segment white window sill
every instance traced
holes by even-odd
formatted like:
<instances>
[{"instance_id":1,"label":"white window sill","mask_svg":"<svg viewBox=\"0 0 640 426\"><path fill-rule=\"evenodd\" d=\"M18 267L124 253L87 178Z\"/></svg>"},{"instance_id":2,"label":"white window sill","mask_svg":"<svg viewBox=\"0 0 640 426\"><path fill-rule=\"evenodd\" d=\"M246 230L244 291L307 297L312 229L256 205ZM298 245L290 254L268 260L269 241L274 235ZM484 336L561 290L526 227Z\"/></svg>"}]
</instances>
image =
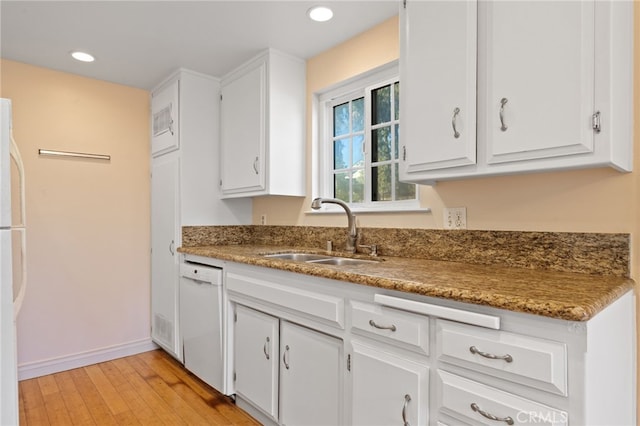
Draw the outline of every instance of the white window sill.
<instances>
[{"instance_id":1,"label":"white window sill","mask_svg":"<svg viewBox=\"0 0 640 426\"><path fill-rule=\"evenodd\" d=\"M431 212L431 208L427 207L422 207L417 203L411 202L409 203L401 203L393 205L385 205L367 204L359 206L357 205L348 205L354 214L399 213L427 213ZM344 214L345 212L343 208L334 204L323 204L319 210L308 210L303 213L310 215L321 214Z\"/></svg>"}]
</instances>

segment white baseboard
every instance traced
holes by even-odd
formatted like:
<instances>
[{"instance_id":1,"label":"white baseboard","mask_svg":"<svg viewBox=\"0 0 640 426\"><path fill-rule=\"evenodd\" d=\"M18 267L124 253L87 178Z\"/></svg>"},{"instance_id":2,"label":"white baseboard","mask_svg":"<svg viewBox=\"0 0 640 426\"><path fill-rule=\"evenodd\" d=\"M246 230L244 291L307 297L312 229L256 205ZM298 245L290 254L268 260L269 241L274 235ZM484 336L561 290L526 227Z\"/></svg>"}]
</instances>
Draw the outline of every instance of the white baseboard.
<instances>
[{"instance_id":1,"label":"white baseboard","mask_svg":"<svg viewBox=\"0 0 640 426\"><path fill-rule=\"evenodd\" d=\"M153 350L160 348L148 338L140 340L107 347L50 359L23 364L18 365L18 380L24 380L42 376L98 363Z\"/></svg>"}]
</instances>

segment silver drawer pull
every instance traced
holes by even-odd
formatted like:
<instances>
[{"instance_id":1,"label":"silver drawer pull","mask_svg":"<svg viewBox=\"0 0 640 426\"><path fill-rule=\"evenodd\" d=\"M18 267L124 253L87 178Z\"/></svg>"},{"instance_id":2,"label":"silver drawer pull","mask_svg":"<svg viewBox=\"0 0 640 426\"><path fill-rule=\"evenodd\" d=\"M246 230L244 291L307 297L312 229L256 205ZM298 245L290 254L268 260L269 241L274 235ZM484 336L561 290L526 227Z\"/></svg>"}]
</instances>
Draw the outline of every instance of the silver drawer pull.
<instances>
[{"instance_id":1,"label":"silver drawer pull","mask_svg":"<svg viewBox=\"0 0 640 426\"><path fill-rule=\"evenodd\" d=\"M506 98L502 98L500 102L501 104L499 113L501 125L500 130L504 132L509 128L505 125L504 111L505 105L508 101L508 99Z\"/></svg>"},{"instance_id":2,"label":"silver drawer pull","mask_svg":"<svg viewBox=\"0 0 640 426\"><path fill-rule=\"evenodd\" d=\"M409 394L406 394L404 397L404 402L402 412L402 417L403 425L406 426L410 426L410 425L406 418L407 407L409 402L411 401L411 398Z\"/></svg>"},{"instance_id":3,"label":"silver drawer pull","mask_svg":"<svg viewBox=\"0 0 640 426\"><path fill-rule=\"evenodd\" d=\"M288 360L288 355L290 348L287 344L285 347L285 350L283 356L283 362L287 370L290 368Z\"/></svg>"},{"instance_id":4,"label":"silver drawer pull","mask_svg":"<svg viewBox=\"0 0 640 426\"><path fill-rule=\"evenodd\" d=\"M514 420L510 417L505 417L501 418L488 413L480 409L480 408L476 403L472 403L471 408L473 411L478 413L484 417L491 420L504 422L509 425L513 425L514 424Z\"/></svg>"},{"instance_id":5,"label":"silver drawer pull","mask_svg":"<svg viewBox=\"0 0 640 426\"><path fill-rule=\"evenodd\" d=\"M266 359L268 360L270 359L269 350L268 351L270 339L269 337L266 337L266 340L263 349Z\"/></svg>"},{"instance_id":6,"label":"silver drawer pull","mask_svg":"<svg viewBox=\"0 0 640 426\"><path fill-rule=\"evenodd\" d=\"M472 354L477 354L485 358L492 359L504 360L506 362L510 363L513 361L513 357L509 354L501 355L496 355L480 351L475 346L471 346L469 349Z\"/></svg>"},{"instance_id":7,"label":"silver drawer pull","mask_svg":"<svg viewBox=\"0 0 640 426\"><path fill-rule=\"evenodd\" d=\"M385 326L379 325L374 322L374 320L370 320L369 323L372 327L374 327L378 329L384 329L389 330L393 332L395 332L397 329L395 325Z\"/></svg>"},{"instance_id":8,"label":"silver drawer pull","mask_svg":"<svg viewBox=\"0 0 640 426\"><path fill-rule=\"evenodd\" d=\"M454 133L454 138L459 138L460 136L460 134L457 129L456 122L457 117L460 112L460 110L457 106L454 110L454 112L452 120L452 125Z\"/></svg>"}]
</instances>

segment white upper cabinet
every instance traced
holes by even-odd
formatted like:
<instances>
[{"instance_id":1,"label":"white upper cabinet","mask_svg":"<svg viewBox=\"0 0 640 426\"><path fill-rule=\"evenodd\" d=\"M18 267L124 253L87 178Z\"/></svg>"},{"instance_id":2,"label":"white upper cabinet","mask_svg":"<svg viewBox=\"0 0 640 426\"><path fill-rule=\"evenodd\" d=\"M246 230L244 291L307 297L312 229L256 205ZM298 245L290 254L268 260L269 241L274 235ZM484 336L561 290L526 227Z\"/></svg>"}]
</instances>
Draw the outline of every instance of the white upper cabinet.
<instances>
[{"instance_id":1,"label":"white upper cabinet","mask_svg":"<svg viewBox=\"0 0 640 426\"><path fill-rule=\"evenodd\" d=\"M303 60L270 49L223 77L221 84L221 188L223 197L249 197L263 195L280 195L301 196L305 195L305 119L306 66Z\"/></svg>"},{"instance_id":2,"label":"white upper cabinet","mask_svg":"<svg viewBox=\"0 0 640 426\"><path fill-rule=\"evenodd\" d=\"M179 80L176 79L160 90L152 92L151 105L152 114L151 119L152 125L151 152L154 157L160 155L179 149L179 134L178 130L179 122Z\"/></svg>"},{"instance_id":3,"label":"white upper cabinet","mask_svg":"<svg viewBox=\"0 0 640 426\"><path fill-rule=\"evenodd\" d=\"M632 1L549 1L423 2L407 0L406 7L401 7L401 99L404 153L400 179L413 182L430 183L439 180L577 168L611 166L623 172L632 169L632 95L633 61L632 42L633 26Z\"/></svg>"},{"instance_id":4,"label":"white upper cabinet","mask_svg":"<svg viewBox=\"0 0 640 426\"><path fill-rule=\"evenodd\" d=\"M408 173L475 164L476 160L476 57L477 7L474 1L427 2L415 1L407 3L407 7L400 16L402 52L400 60L401 114L402 140L409 146L408 159L404 164Z\"/></svg>"}]
</instances>

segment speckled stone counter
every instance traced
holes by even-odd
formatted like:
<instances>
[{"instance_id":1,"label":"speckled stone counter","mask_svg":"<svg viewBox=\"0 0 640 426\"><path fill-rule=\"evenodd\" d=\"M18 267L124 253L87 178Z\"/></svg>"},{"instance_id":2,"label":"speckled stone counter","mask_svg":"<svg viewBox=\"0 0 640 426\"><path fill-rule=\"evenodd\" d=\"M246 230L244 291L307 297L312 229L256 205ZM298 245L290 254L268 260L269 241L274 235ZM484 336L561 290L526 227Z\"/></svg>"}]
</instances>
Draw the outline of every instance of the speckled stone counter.
<instances>
[{"instance_id":1,"label":"speckled stone counter","mask_svg":"<svg viewBox=\"0 0 640 426\"><path fill-rule=\"evenodd\" d=\"M291 261L264 257L265 254L292 252L326 253L320 243L335 238L336 242L344 233L344 229L298 227L273 234L280 228L293 228L297 227L190 227L183 229L183 246L178 250L183 253L249 264L337 280L464 302L567 320L586 321L636 285L628 276L628 237L623 234L573 234L515 233L491 232L491 235L477 231L456 231L440 237L455 245L453 251L461 253L456 262L446 258L429 259L414 238L395 239L394 244L398 246L404 245L407 256L398 256L390 247L390 242L380 243L381 255L376 263L334 266ZM492 249L483 246L482 241L504 242L505 238L521 242L512 255L503 247L495 257L485 255ZM462 252L484 252L483 260L475 264L467 261ZM543 242L542 247L529 246L523 250L522 240ZM294 243L289 240L289 235L305 228ZM467 240L472 247L468 249L455 239ZM369 237L383 241L380 236L369 231ZM523 252L533 253L533 259L524 259ZM439 235L448 231L429 231ZM562 260L562 254L571 258ZM332 255L345 255L333 251Z\"/></svg>"}]
</instances>

